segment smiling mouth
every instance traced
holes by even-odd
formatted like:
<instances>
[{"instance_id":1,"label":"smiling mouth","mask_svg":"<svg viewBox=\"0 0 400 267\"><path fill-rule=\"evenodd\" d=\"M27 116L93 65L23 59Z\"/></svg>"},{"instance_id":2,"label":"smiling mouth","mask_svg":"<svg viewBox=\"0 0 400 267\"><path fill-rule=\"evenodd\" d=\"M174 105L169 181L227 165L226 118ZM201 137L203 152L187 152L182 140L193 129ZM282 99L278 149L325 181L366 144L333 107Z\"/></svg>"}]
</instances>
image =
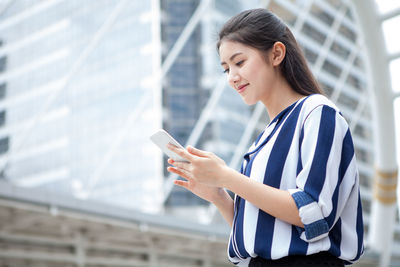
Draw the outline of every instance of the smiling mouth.
<instances>
[{"instance_id":1,"label":"smiling mouth","mask_svg":"<svg viewBox=\"0 0 400 267\"><path fill-rule=\"evenodd\" d=\"M248 84L241 85L237 87L237 89L238 93L242 93L246 88L249 84L247 83Z\"/></svg>"}]
</instances>

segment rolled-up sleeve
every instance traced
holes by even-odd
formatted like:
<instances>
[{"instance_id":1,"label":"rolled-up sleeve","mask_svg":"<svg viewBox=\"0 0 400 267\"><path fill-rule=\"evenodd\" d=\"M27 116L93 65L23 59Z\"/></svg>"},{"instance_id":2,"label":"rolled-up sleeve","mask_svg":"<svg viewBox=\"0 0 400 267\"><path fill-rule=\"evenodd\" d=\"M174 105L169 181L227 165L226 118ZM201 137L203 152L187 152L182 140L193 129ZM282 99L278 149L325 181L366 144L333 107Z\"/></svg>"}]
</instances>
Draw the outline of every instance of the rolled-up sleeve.
<instances>
[{"instance_id":1,"label":"rolled-up sleeve","mask_svg":"<svg viewBox=\"0 0 400 267\"><path fill-rule=\"evenodd\" d=\"M317 202L312 199L308 194L298 189L296 190L289 190L299 210L299 215L303 224L304 224L304 228L296 227L300 234L302 239L306 241L311 242L316 241L327 236L329 231L329 227L319 206Z\"/></svg>"},{"instance_id":2,"label":"rolled-up sleeve","mask_svg":"<svg viewBox=\"0 0 400 267\"><path fill-rule=\"evenodd\" d=\"M305 228L297 227L300 234L300 238L308 242L313 242L326 237L337 219L338 201L337 202L340 181L339 176L339 171L342 154L342 150L343 138L348 127L344 120L337 119L342 116L334 109L328 106L321 105L316 108L308 115L303 124L299 140L299 149L300 149L296 181L296 189L289 190L298 208L300 218Z\"/></svg>"}]
</instances>

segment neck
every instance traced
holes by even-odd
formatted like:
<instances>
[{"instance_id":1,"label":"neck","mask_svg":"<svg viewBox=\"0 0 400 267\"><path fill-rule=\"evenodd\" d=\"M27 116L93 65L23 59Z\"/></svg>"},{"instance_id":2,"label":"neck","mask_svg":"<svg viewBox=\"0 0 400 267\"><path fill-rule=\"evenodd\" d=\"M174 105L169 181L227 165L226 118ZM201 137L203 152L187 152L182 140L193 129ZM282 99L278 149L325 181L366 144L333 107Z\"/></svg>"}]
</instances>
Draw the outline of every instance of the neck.
<instances>
[{"instance_id":1,"label":"neck","mask_svg":"<svg viewBox=\"0 0 400 267\"><path fill-rule=\"evenodd\" d=\"M274 90L269 94L268 98L262 100L262 102L266 108L269 116L270 120L273 120L279 113L292 104L305 96L298 93L292 89L285 79L279 79L274 86Z\"/></svg>"}]
</instances>

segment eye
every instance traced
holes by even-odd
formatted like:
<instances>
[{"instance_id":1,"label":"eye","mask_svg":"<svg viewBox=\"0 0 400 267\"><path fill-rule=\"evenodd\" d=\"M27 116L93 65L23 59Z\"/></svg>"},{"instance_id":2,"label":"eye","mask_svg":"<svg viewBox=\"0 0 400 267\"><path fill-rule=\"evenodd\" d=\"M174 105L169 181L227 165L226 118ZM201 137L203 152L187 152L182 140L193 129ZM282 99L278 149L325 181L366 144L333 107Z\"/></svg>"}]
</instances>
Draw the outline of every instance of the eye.
<instances>
[{"instance_id":1,"label":"eye","mask_svg":"<svg viewBox=\"0 0 400 267\"><path fill-rule=\"evenodd\" d=\"M225 69L224 68L223 73L229 73L229 68Z\"/></svg>"},{"instance_id":2,"label":"eye","mask_svg":"<svg viewBox=\"0 0 400 267\"><path fill-rule=\"evenodd\" d=\"M244 62L244 60L242 60L236 63L237 66L241 66Z\"/></svg>"}]
</instances>

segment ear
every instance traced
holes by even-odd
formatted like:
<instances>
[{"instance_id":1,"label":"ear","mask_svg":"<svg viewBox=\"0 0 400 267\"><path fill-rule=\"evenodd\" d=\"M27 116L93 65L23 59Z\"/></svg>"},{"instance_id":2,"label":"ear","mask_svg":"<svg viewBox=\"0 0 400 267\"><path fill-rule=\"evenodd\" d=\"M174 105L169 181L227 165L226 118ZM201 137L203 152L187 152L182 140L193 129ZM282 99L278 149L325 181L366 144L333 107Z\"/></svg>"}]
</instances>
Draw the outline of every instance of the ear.
<instances>
[{"instance_id":1,"label":"ear","mask_svg":"<svg viewBox=\"0 0 400 267\"><path fill-rule=\"evenodd\" d=\"M277 66L282 62L285 57L286 53L286 49L285 45L281 42L277 41L279 42L275 42L272 48L271 55L271 61L273 66Z\"/></svg>"}]
</instances>

